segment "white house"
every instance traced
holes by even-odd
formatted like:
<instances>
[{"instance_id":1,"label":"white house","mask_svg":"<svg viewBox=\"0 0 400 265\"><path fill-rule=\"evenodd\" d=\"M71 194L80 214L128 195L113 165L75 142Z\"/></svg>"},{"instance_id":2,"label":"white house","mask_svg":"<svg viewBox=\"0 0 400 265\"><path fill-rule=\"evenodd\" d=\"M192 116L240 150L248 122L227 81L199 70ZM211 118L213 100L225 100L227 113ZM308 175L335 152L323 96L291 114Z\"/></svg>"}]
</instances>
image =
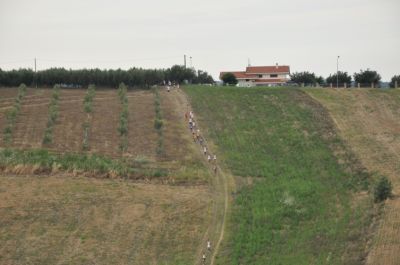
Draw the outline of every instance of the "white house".
<instances>
[{"instance_id":1,"label":"white house","mask_svg":"<svg viewBox=\"0 0 400 265\"><path fill-rule=\"evenodd\" d=\"M281 85L287 83L290 79L290 67L286 65L279 66L281 65L276 64L275 66L247 66L246 71L220 72L220 78L226 73L230 73L234 74L238 82L237 86L243 87L260 86L272 86Z\"/></svg>"}]
</instances>

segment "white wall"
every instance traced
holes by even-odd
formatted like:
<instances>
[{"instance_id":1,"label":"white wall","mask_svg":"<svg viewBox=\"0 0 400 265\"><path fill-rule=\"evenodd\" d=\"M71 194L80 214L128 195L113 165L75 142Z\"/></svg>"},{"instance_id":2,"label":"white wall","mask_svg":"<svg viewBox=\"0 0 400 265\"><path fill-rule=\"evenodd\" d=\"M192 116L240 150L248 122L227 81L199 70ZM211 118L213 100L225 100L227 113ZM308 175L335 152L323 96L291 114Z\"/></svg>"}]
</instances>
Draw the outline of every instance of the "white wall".
<instances>
[{"instance_id":1,"label":"white wall","mask_svg":"<svg viewBox=\"0 0 400 265\"><path fill-rule=\"evenodd\" d=\"M249 82L251 81L247 82L246 80L239 79L238 82L237 86L242 87L249 87L254 86L253 82Z\"/></svg>"}]
</instances>

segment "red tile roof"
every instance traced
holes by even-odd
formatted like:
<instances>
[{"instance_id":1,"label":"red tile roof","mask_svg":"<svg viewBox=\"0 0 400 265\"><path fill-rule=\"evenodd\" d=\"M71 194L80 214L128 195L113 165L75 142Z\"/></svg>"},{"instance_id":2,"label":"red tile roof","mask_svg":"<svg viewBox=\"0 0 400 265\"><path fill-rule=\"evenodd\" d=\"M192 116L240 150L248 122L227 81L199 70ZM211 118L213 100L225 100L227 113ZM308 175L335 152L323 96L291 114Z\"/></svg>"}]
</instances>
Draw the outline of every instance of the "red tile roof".
<instances>
[{"instance_id":1,"label":"red tile roof","mask_svg":"<svg viewBox=\"0 0 400 265\"><path fill-rule=\"evenodd\" d=\"M255 74L274 73L290 73L290 67L285 65L280 66L280 65L276 66L250 66L246 68L246 73L249 74Z\"/></svg>"},{"instance_id":2,"label":"red tile roof","mask_svg":"<svg viewBox=\"0 0 400 265\"><path fill-rule=\"evenodd\" d=\"M241 71L221 72L220 75L220 79L226 73L230 73L234 74L237 79L257 79L257 81L255 82L261 83L259 82L264 82L259 80L259 74L273 74L282 73L289 74L290 72L290 67L285 65L279 66L280 65L276 66L250 66L246 68L246 71ZM261 80L266 80L277 81L277 79L263 79ZM285 83L285 80L280 81ZM270 81L265 81L265 82L269 82Z\"/></svg>"},{"instance_id":3,"label":"red tile roof","mask_svg":"<svg viewBox=\"0 0 400 265\"><path fill-rule=\"evenodd\" d=\"M221 72L220 75L220 79L224 74L229 73L230 73L234 74L237 79L244 79L255 78L258 76L256 75L250 75L245 73L247 72L239 71L233 71L231 72Z\"/></svg>"}]
</instances>

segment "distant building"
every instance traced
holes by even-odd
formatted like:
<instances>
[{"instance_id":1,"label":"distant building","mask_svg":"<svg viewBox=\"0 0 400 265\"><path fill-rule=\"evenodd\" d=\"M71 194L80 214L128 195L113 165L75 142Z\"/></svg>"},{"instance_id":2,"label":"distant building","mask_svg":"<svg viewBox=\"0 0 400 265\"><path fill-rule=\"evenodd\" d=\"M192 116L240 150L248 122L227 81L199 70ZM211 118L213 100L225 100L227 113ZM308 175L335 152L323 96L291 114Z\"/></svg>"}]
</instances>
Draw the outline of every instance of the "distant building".
<instances>
[{"instance_id":1,"label":"distant building","mask_svg":"<svg viewBox=\"0 0 400 265\"><path fill-rule=\"evenodd\" d=\"M245 71L234 71L230 72L226 71L220 73L220 79L226 73L230 73L234 74L238 82L237 86L243 87L260 86L271 86L282 85L286 83L290 80L290 67L285 65L281 66L277 64L274 66L248 66Z\"/></svg>"}]
</instances>

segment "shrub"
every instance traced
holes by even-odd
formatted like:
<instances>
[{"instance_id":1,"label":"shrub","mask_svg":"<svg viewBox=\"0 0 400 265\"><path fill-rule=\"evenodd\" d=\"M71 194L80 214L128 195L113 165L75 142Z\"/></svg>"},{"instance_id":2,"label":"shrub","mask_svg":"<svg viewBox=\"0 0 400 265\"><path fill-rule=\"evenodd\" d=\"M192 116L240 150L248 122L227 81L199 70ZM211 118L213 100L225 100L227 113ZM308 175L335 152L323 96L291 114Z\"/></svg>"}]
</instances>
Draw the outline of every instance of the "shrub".
<instances>
[{"instance_id":1,"label":"shrub","mask_svg":"<svg viewBox=\"0 0 400 265\"><path fill-rule=\"evenodd\" d=\"M370 86L371 84L372 83L376 85L380 83L381 77L377 72L369 69L368 69L364 71L362 70L361 69L359 73L354 73L354 79L356 83L359 83L364 86Z\"/></svg>"},{"instance_id":2,"label":"shrub","mask_svg":"<svg viewBox=\"0 0 400 265\"><path fill-rule=\"evenodd\" d=\"M329 76L326 80L327 83L330 84L334 84L336 87L337 81L339 85L343 85L346 84L349 88L351 84L351 81L352 77L347 74L349 73L340 71L339 70L338 74L336 73Z\"/></svg>"},{"instance_id":3,"label":"shrub","mask_svg":"<svg viewBox=\"0 0 400 265\"><path fill-rule=\"evenodd\" d=\"M164 138L163 137L163 120L161 108L161 101L159 93L160 92L156 89L154 90L155 98L154 100L156 117L155 116L154 126L158 134L158 138L157 142L156 153L160 156L164 154L164 146L163 142Z\"/></svg>"},{"instance_id":4,"label":"shrub","mask_svg":"<svg viewBox=\"0 0 400 265\"><path fill-rule=\"evenodd\" d=\"M317 84L317 78L315 74L316 73L305 71L303 72L295 72L291 74L290 75L291 81L292 81L298 84L304 84L305 86ZM319 81L321 81L320 79Z\"/></svg>"},{"instance_id":5,"label":"shrub","mask_svg":"<svg viewBox=\"0 0 400 265\"><path fill-rule=\"evenodd\" d=\"M375 202L381 202L392 196L392 185L390 181L386 176L381 176L383 177L380 177L374 189L374 198Z\"/></svg>"},{"instance_id":6,"label":"shrub","mask_svg":"<svg viewBox=\"0 0 400 265\"><path fill-rule=\"evenodd\" d=\"M45 134L43 140L43 144L50 144L52 141L52 129L51 131L50 127L48 127L45 132Z\"/></svg>"},{"instance_id":7,"label":"shrub","mask_svg":"<svg viewBox=\"0 0 400 265\"><path fill-rule=\"evenodd\" d=\"M390 87L393 88L395 87L395 83L397 80L397 85L399 88L400 84L400 75L396 75L391 78Z\"/></svg>"},{"instance_id":8,"label":"shrub","mask_svg":"<svg viewBox=\"0 0 400 265\"><path fill-rule=\"evenodd\" d=\"M60 90L60 86L56 84L53 88L52 98L49 105L49 114L47 124L47 128L46 128L44 137L42 143L44 144L48 144L52 143L52 138L53 128L56 121L58 117L58 103Z\"/></svg>"},{"instance_id":9,"label":"shrub","mask_svg":"<svg viewBox=\"0 0 400 265\"><path fill-rule=\"evenodd\" d=\"M85 121L83 125L84 134L83 138L83 142L82 146L83 150L88 150L89 148L88 140L89 134L89 130L90 126L88 121Z\"/></svg>"},{"instance_id":10,"label":"shrub","mask_svg":"<svg viewBox=\"0 0 400 265\"><path fill-rule=\"evenodd\" d=\"M82 149L86 151L89 150L89 139L90 121L89 123L90 115L88 115L92 112L93 106L93 99L95 95L95 85L91 84L88 88L86 94L84 98L84 111L88 114L86 120L83 125L84 134L83 135Z\"/></svg>"},{"instance_id":11,"label":"shrub","mask_svg":"<svg viewBox=\"0 0 400 265\"><path fill-rule=\"evenodd\" d=\"M154 123L155 129L160 130L161 130L161 129L163 125L163 121L157 118L156 118Z\"/></svg>"},{"instance_id":12,"label":"shrub","mask_svg":"<svg viewBox=\"0 0 400 265\"><path fill-rule=\"evenodd\" d=\"M84 111L87 113L91 113L92 111L92 106L91 102L85 102L84 105Z\"/></svg>"},{"instance_id":13,"label":"shrub","mask_svg":"<svg viewBox=\"0 0 400 265\"><path fill-rule=\"evenodd\" d=\"M122 137L121 140L119 147L119 149L123 152L125 152L127 149L128 145L128 141L127 137Z\"/></svg>"},{"instance_id":14,"label":"shrub","mask_svg":"<svg viewBox=\"0 0 400 265\"><path fill-rule=\"evenodd\" d=\"M92 105L93 99L95 95L95 85L89 85L87 92L84 99L84 109L86 113L91 113L92 111Z\"/></svg>"},{"instance_id":15,"label":"shrub","mask_svg":"<svg viewBox=\"0 0 400 265\"><path fill-rule=\"evenodd\" d=\"M118 90L118 94L122 105L122 110L120 114L120 120L118 128L118 131L121 137L121 141L119 145L120 150L123 152L127 150L128 142L127 138L128 130L128 117L129 113L128 108L127 87L124 83L121 83Z\"/></svg>"},{"instance_id":16,"label":"shrub","mask_svg":"<svg viewBox=\"0 0 400 265\"><path fill-rule=\"evenodd\" d=\"M238 82L238 81L235 75L234 74L229 72L230 73L225 73L221 76L221 80L225 83L224 84L232 85L236 85Z\"/></svg>"}]
</instances>

